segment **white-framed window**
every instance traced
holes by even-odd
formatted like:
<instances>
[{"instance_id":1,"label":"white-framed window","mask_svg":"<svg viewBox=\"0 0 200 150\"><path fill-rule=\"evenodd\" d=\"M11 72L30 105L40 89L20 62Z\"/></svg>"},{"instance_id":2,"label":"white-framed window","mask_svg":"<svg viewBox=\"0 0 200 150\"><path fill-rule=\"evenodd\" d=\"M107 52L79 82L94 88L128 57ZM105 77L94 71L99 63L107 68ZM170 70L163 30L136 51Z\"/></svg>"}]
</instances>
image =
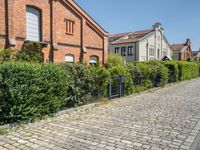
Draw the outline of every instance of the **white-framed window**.
<instances>
[{"instance_id":1,"label":"white-framed window","mask_svg":"<svg viewBox=\"0 0 200 150\"><path fill-rule=\"evenodd\" d=\"M28 6L26 8L26 40L34 41L39 42L37 41L41 41L41 11L38 9L34 7Z\"/></svg>"},{"instance_id":2,"label":"white-framed window","mask_svg":"<svg viewBox=\"0 0 200 150\"><path fill-rule=\"evenodd\" d=\"M98 56L90 56L90 58L89 63L92 64L97 64L99 60Z\"/></svg>"},{"instance_id":3,"label":"white-framed window","mask_svg":"<svg viewBox=\"0 0 200 150\"><path fill-rule=\"evenodd\" d=\"M75 56L72 54L66 54L65 57L65 62L70 63L74 63L75 61Z\"/></svg>"}]
</instances>

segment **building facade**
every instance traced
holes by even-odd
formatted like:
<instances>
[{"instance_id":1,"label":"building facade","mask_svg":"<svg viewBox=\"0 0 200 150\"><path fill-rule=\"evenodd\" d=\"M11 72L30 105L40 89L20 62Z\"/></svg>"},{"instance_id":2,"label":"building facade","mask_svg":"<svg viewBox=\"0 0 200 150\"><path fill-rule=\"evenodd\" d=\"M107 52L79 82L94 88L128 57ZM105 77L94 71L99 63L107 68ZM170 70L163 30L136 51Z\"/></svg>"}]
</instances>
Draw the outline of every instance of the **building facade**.
<instances>
[{"instance_id":1,"label":"building facade","mask_svg":"<svg viewBox=\"0 0 200 150\"><path fill-rule=\"evenodd\" d=\"M192 58L192 52L191 43L190 39L187 39L185 43L181 44L173 44L171 47L173 51L173 58L174 60L183 61L191 60Z\"/></svg>"},{"instance_id":2,"label":"building facade","mask_svg":"<svg viewBox=\"0 0 200 150\"><path fill-rule=\"evenodd\" d=\"M108 33L89 16L74 0L6 0L1 0L0 3L0 47L11 47L14 49L21 49L24 43L29 41L40 42L44 45L43 51L44 55L44 60L47 62L78 62L82 61L83 62L90 63L98 61L106 64L108 49Z\"/></svg>"},{"instance_id":3,"label":"building facade","mask_svg":"<svg viewBox=\"0 0 200 150\"><path fill-rule=\"evenodd\" d=\"M152 29L144 30L133 32L122 33L109 36L109 53L113 53L121 55L125 58L127 62L141 61L160 60L166 56L171 57L172 53L171 47L163 33L164 31L160 23L156 23L153 27Z\"/></svg>"}]
</instances>

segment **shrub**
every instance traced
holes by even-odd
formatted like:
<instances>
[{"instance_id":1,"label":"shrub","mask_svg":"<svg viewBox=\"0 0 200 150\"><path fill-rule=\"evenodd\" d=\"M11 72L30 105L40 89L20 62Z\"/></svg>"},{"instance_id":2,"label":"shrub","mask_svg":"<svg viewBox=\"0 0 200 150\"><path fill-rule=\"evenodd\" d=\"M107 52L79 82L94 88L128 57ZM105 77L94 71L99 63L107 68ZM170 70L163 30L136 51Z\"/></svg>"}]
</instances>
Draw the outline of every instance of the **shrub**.
<instances>
[{"instance_id":1,"label":"shrub","mask_svg":"<svg viewBox=\"0 0 200 150\"><path fill-rule=\"evenodd\" d=\"M94 80L93 86L93 90L92 95L95 97L104 97L108 96L108 88L110 76L110 72L105 68L101 67L90 67L90 70Z\"/></svg>"},{"instance_id":2,"label":"shrub","mask_svg":"<svg viewBox=\"0 0 200 150\"><path fill-rule=\"evenodd\" d=\"M148 65L152 70L152 72L151 77L150 77L154 87L165 86L168 82L168 76L169 78L168 69L159 61L149 61L151 62L146 62Z\"/></svg>"},{"instance_id":3,"label":"shrub","mask_svg":"<svg viewBox=\"0 0 200 150\"><path fill-rule=\"evenodd\" d=\"M134 89L135 92L138 92L146 90L150 88L152 88L152 81L150 79L151 73L152 75L152 70L147 64L141 63L135 63L128 66L129 67L132 78L134 85L135 88Z\"/></svg>"},{"instance_id":4,"label":"shrub","mask_svg":"<svg viewBox=\"0 0 200 150\"><path fill-rule=\"evenodd\" d=\"M199 68L198 64L197 64L193 62L178 62L179 74L179 79L180 81L187 80L195 78L199 76Z\"/></svg>"},{"instance_id":5,"label":"shrub","mask_svg":"<svg viewBox=\"0 0 200 150\"><path fill-rule=\"evenodd\" d=\"M164 62L165 67L167 67L169 72L168 71L169 75L169 79L168 82L171 83L179 81L178 80L178 72L179 74L178 66L177 62L169 61L165 61L167 62Z\"/></svg>"},{"instance_id":6,"label":"shrub","mask_svg":"<svg viewBox=\"0 0 200 150\"><path fill-rule=\"evenodd\" d=\"M4 62L12 60L12 50L10 49L1 49L0 52L0 62Z\"/></svg>"},{"instance_id":7,"label":"shrub","mask_svg":"<svg viewBox=\"0 0 200 150\"><path fill-rule=\"evenodd\" d=\"M94 82L93 77L89 70L87 66L82 64L70 64L64 63L66 64L62 64L62 66L68 73L70 78L69 81L69 85L67 95L63 104L63 106L68 107L74 107L79 106L85 104L89 101L91 100L91 96L93 88L93 84Z\"/></svg>"},{"instance_id":8,"label":"shrub","mask_svg":"<svg viewBox=\"0 0 200 150\"><path fill-rule=\"evenodd\" d=\"M123 57L119 55L115 54L109 54L108 59L108 67L119 66L119 65L123 66L125 61Z\"/></svg>"},{"instance_id":9,"label":"shrub","mask_svg":"<svg viewBox=\"0 0 200 150\"><path fill-rule=\"evenodd\" d=\"M57 112L61 106L62 102L66 95L67 87L68 82L66 72L58 66L54 64L35 64L15 62L5 63L0 65L0 81L2 94L0 98L0 103L2 104L1 109L0 117L0 121L5 123L10 122L14 122L26 120L33 120L39 117Z\"/></svg>"},{"instance_id":10,"label":"shrub","mask_svg":"<svg viewBox=\"0 0 200 150\"><path fill-rule=\"evenodd\" d=\"M16 55L16 60L19 61L33 62L40 63L44 62L44 56L42 52L36 51L22 50L20 52L19 50L17 54Z\"/></svg>"},{"instance_id":11,"label":"shrub","mask_svg":"<svg viewBox=\"0 0 200 150\"><path fill-rule=\"evenodd\" d=\"M25 41L23 45L21 50L17 52L19 53L16 54L16 60L19 61L35 62L39 63L44 62L44 54L42 53L42 49L44 46L42 43L38 42Z\"/></svg>"},{"instance_id":12,"label":"shrub","mask_svg":"<svg viewBox=\"0 0 200 150\"><path fill-rule=\"evenodd\" d=\"M128 95L132 93L133 91L133 81L131 77L131 75L128 68L124 66L115 66L109 69L111 75L124 75L125 77L125 91L126 95Z\"/></svg>"}]
</instances>

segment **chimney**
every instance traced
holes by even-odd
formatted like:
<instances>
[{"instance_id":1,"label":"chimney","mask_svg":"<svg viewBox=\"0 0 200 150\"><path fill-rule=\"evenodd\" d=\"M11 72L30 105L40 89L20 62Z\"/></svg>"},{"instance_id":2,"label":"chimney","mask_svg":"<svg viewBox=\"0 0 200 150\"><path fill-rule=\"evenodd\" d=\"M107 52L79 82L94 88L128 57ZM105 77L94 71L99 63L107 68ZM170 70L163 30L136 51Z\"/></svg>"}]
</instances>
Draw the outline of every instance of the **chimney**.
<instances>
[{"instance_id":1,"label":"chimney","mask_svg":"<svg viewBox=\"0 0 200 150\"><path fill-rule=\"evenodd\" d=\"M158 29L163 30L165 29L163 27L162 29L162 24L158 22L153 25L154 30Z\"/></svg>"}]
</instances>

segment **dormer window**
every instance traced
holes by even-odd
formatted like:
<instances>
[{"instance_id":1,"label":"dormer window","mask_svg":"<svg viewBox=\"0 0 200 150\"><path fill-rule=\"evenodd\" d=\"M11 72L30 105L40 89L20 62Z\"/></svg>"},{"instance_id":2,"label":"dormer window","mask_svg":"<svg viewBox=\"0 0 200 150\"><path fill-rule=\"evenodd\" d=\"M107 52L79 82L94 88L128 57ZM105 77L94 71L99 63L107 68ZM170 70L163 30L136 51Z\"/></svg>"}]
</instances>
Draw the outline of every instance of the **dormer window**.
<instances>
[{"instance_id":1,"label":"dormer window","mask_svg":"<svg viewBox=\"0 0 200 150\"><path fill-rule=\"evenodd\" d=\"M73 35L74 33L74 27L75 21L73 21L68 19L63 20L65 21L66 25L66 34Z\"/></svg>"}]
</instances>

